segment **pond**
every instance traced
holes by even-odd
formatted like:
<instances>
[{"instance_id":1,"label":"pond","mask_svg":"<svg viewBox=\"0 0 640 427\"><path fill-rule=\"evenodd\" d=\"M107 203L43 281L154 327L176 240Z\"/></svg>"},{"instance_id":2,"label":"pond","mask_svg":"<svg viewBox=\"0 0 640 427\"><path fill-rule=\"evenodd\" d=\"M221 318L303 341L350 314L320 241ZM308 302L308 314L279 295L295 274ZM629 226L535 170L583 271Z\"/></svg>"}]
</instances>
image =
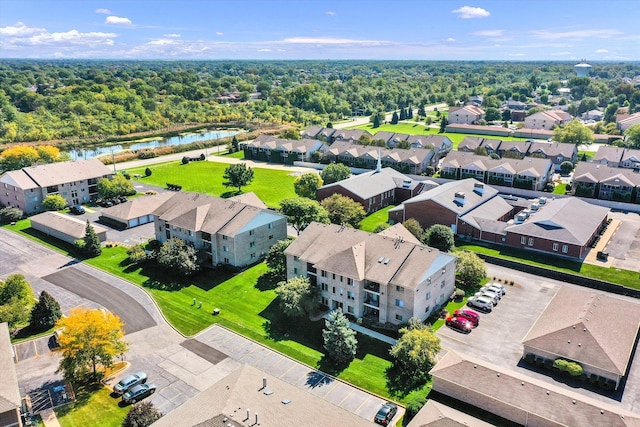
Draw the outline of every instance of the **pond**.
<instances>
[{"instance_id":1,"label":"pond","mask_svg":"<svg viewBox=\"0 0 640 427\"><path fill-rule=\"evenodd\" d=\"M206 129L201 131L186 133L166 138L160 137L156 137L142 140L121 142L117 144L104 144L106 145L67 151L71 159L89 159L105 155L114 154L127 150L136 150L151 149L159 147L182 145L197 142L215 140L239 134L241 130L216 130Z\"/></svg>"}]
</instances>

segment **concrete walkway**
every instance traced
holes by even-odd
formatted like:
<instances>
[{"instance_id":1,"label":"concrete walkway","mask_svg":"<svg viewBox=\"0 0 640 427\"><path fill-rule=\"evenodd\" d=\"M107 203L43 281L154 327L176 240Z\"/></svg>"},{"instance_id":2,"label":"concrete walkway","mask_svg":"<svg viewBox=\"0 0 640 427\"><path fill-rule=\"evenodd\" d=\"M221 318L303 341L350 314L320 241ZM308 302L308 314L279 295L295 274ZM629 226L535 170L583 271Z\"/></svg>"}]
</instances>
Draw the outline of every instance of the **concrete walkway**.
<instances>
[{"instance_id":1,"label":"concrete walkway","mask_svg":"<svg viewBox=\"0 0 640 427\"><path fill-rule=\"evenodd\" d=\"M57 418L53 409L47 409L39 413L45 426L46 427L61 427L61 426Z\"/></svg>"},{"instance_id":2,"label":"concrete walkway","mask_svg":"<svg viewBox=\"0 0 640 427\"><path fill-rule=\"evenodd\" d=\"M360 333L371 337L387 343L391 345L396 345L397 340L385 335L369 329L357 324L358 323L350 322L350 328ZM328 319L330 312L326 312L321 318Z\"/></svg>"},{"instance_id":3,"label":"concrete walkway","mask_svg":"<svg viewBox=\"0 0 640 427\"><path fill-rule=\"evenodd\" d=\"M621 221L617 219L613 219L605 231L600 238L597 245L589 250L585 258L584 262L586 263L603 267L610 267L613 265L614 257L609 256L607 261L604 261L597 259L597 253L600 251L604 251L610 240L617 229L620 225Z\"/></svg>"}]
</instances>

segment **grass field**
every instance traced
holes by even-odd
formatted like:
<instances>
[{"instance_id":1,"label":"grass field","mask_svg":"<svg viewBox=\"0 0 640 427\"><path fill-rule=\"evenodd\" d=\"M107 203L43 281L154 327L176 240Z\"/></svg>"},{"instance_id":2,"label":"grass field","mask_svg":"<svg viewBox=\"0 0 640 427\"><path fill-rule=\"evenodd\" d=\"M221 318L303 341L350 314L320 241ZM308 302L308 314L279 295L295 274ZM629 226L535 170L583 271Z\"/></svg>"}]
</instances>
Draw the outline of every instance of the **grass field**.
<instances>
[{"instance_id":1,"label":"grass field","mask_svg":"<svg viewBox=\"0 0 640 427\"><path fill-rule=\"evenodd\" d=\"M184 165L179 161L164 164L151 166L152 176L139 178L140 182L163 187L168 183L181 185L184 191L198 192L223 197L229 197L237 194L235 188L223 186L223 172L229 165L223 163L209 162L194 162ZM295 178L286 171L258 168L254 168L254 179L252 183L242 188L242 192L253 192L268 206L274 208L279 207L279 202L284 198L296 196L293 186ZM139 174L144 175L144 167L129 170L131 174Z\"/></svg>"},{"instance_id":2,"label":"grass field","mask_svg":"<svg viewBox=\"0 0 640 427\"><path fill-rule=\"evenodd\" d=\"M396 205L390 205L390 206L375 212L369 215L362 220L360 224L360 229L364 231L371 232L379 225L387 223L388 219L388 211Z\"/></svg>"},{"instance_id":3,"label":"grass field","mask_svg":"<svg viewBox=\"0 0 640 427\"><path fill-rule=\"evenodd\" d=\"M99 419L99 425L107 427L116 427L121 425L123 420L131 407L129 406L121 407L119 404L120 400L110 396L110 391L105 387L99 386L98 390L81 388L75 390L77 400L74 403L55 409L55 412L61 427L83 427L92 425L96 425Z\"/></svg>"}]
</instances>

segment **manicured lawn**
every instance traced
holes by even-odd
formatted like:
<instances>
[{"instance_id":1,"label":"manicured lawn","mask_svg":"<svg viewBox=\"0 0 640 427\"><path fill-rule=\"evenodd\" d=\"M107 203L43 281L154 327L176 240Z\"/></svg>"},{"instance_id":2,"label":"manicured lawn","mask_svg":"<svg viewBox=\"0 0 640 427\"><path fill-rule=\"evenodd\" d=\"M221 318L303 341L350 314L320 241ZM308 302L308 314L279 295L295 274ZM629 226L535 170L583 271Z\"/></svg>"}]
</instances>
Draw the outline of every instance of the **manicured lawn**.
<instances>
[{"instance_id":1,"label":"manicured lawn","mask_svg":"<svg viewBox=\"0 0 640 427\"><path fill-rule=\"evenodd\" d=\"M556 185L552 194L557 194L564 195L566 191L567 184L559 184L557 185Z\"/></svg>"},{"instance_id":2,"label":"manicured lawn","mask_svg":"<svg viewBox=\"0 0 640 427\"><path fill-rule=\"evenodd\" d=\"M583 157L584 156L585 156L587 160L592 160L596 153L597 152L585 151L578 151L578 155L577 157L579 161L581 161Z\"/></svg>"},{"instance_id":3,"label":"manicured lawn","mask_svg":"<svg viewBox=\"0 0 640 427\"><path fill-rule=\"evenodd\" d=\"M360 224L360 229L364 231L371 232L379 225L382 224L387 223L388 219L388 211L396 205L391 205L369 215L362 220Z\"/></svg>"},{"instance_id":4,"label":"manicured lawn","mask_svg":"<svg viewBox=\"0 0 640 427\"><path fill-rule=\"evenodd\" d=\"M244 159L244 151L241 150L233 153L231 153L225 152L220 154L218 153L211 153L214 155L218 155L216 156L235 158L240 159Z\"/></svg>"},{"instance_id":5,"label":"manicured lawn","mask_svg":"<svg viewBox=\"0 0 640 427\"><path fill-rule=\"evenodd\" d=\"M223 171L230 165L213 162L194 162L184 165L180 161L150 166L152 176L139 178L140 182L163 187L168 183L177 184L182 186L183 191L199 192L222 197L228 197L236 195L237 188L224 187L223 182ZM252 183L242 188L242 192L254 192L268 207L277 208L282 199L290 197L296 197L293 186L294 178L286 171L258 168L254 168L254 179ZM136 168L129 171L132 175L136 173L144 175L144 168Z\"/></svg>"},{"instance_id":6,"label":"manicured lawn","mask_svg":"<svg viewBox=\"0 0 640 427\"><path fill-rule=\"evenodd\" d=\"M100 387L96 389L90 389L80 388L75 391L77 400L74 403L55 409L56 416L62 427L82 427L99 424L100 426L109 427L116 427L121 425L123 420L131 406L119 406L120 399L114 398L110 396L110 391L105 387Z\"/></svg>"}]
</instances>

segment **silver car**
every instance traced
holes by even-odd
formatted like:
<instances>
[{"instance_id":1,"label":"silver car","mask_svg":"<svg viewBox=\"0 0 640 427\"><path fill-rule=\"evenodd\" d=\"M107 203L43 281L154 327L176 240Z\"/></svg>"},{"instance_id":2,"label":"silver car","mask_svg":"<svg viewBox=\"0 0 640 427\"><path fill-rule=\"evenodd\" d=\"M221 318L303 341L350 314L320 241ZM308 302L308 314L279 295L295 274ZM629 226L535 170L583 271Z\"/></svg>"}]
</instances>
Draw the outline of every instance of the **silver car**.
<instances>
[{"instance_id":1,"label":"silver car","mask_svg":"<svg viewBox=\"0 0 640 427\"><path fill-rule=\"evenodd\" d=\"M476 293L474 296L479 297L483 297L487 298L491 300L494 306L498 305L500 299L497 293L493 291L485 290L487 291L481 291Z\"/></svg>"},{"instance_id":2,"label":"silver car","mask_svg":"<svg viewBox=\"0 0 640 427\"><path fill-rule=\"evenodd\" d=\"M146 383L147 379L147 374L143 372L139 372L128 376L119 381L114 387L113 391L118 394L122 394L133 387L137 385Z\"/></svg>"},{"instance_id":3,"label":"silver car","mask_svg":"<svg viewBox=\"0 0 640 427\"><path fill-rule=\"evenodd\" d=\"M491 285L487 285L480 288L479 292L492 292L496 293L499 299L501 299L503 295L502 291L501 289Z\"/></svg>"},{"instance_id":4,"label":"silver car","mask_svg":"<svg viewBox=\"0 0 640 427\"><path fill-rule=\"evenodd\" d=\"M506 290L505 286L497 282L492 282L485 285L488 287L496 288L500 290L503 296L506 294Z\"/></svg>"},{"instance_id":5,"label":"silver car","mask_svg":"<svg viewBox=\"0 0 640 427\"><path fill-rule=\"evenodd\" d=\"M467 304L469 306L485 312L491 312L494 306L493 302L489 298L481 296L475 296L468 299Z\"/></svg>"}]
</instances>

